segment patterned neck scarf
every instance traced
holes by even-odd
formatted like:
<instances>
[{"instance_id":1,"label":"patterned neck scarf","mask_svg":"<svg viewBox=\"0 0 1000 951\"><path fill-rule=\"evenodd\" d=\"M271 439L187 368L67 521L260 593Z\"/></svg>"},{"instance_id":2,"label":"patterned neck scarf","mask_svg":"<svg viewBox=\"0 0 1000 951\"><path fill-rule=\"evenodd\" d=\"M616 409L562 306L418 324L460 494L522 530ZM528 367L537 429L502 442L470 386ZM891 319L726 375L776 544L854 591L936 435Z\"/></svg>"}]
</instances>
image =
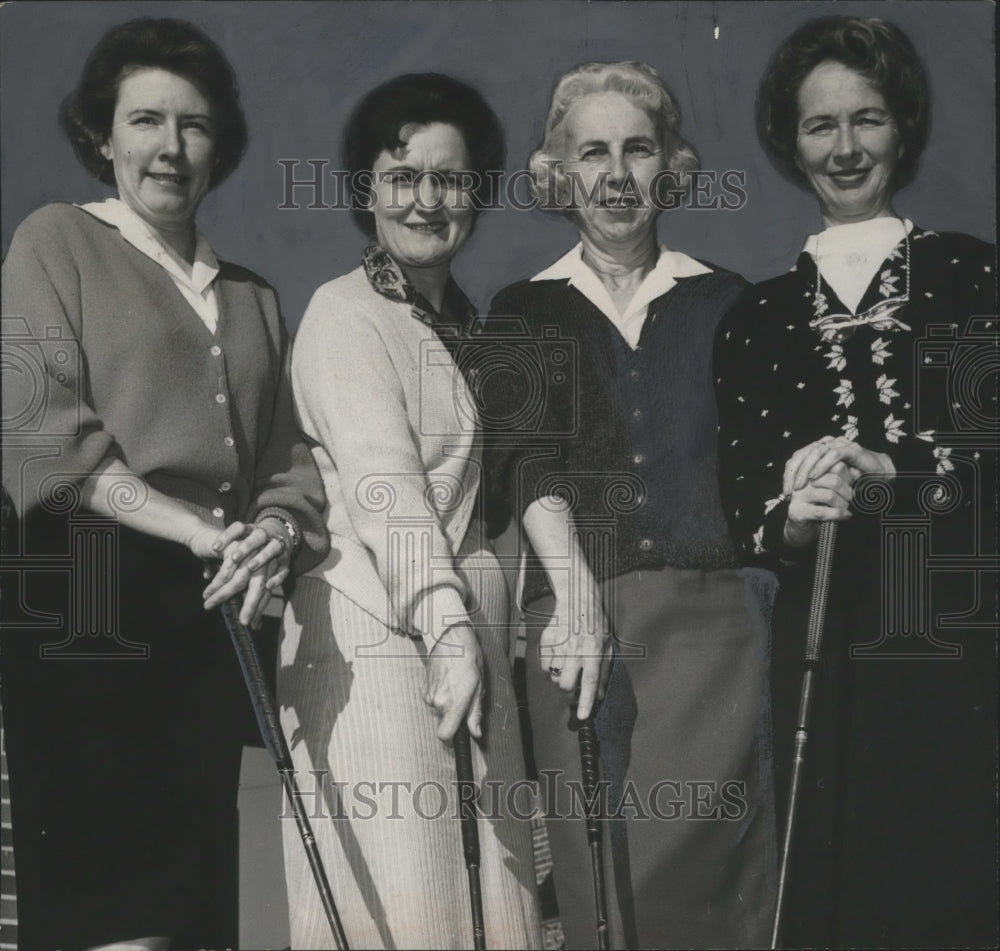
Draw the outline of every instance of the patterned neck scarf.
<instances>
[{"instance_id":1,"label":"patterned neck scarf","mask_svg":"<svg viewBox=\"0 0 1000 951\"><path fill-rule=\"evenodd\" d=\"M412 316L433 328L451 350L449 339L454 343L457 339L472 333L477 317L475 308L450 275L444 294L442 313L438 312L406 277L402 269L391 255L374 241L363 252L363 264L367 278L373 289L386 298L411 305Z\"/></svg>"},{"instance_id":2,"label":"patterned neck scarf","mask_svg":"<svg viewBox=\"0 0 1000 951\"><path fill-rule=\"evenodd\" d=\"M374 241L364 250L362 262L369 283L376 292L391 300L409 304L412 316L432 328L441 340L463 375L472 393L476 396L478 371L475 365L479 348L468 345L477 328L478 316L475 308L450 275L444 294L442 310L440 314L411 283L393 257Z\"/></svg>"}]
</instances>

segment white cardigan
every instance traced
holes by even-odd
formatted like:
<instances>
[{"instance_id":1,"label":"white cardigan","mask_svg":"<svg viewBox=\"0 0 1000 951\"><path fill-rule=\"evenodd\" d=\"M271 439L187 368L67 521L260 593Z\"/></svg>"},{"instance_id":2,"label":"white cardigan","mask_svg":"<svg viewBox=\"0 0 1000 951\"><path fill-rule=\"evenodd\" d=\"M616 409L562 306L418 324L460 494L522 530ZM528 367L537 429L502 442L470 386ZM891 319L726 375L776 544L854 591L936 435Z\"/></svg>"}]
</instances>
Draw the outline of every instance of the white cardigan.
<instances>
[{"instance_id":1,"label":"white cardigan","mask_svg":"<svg viewBox=\"0 0 1000 951\"><path fill-rule=\"evenodd\" d=\"M308 575L321 578L379 620L401 633L423 635L431 647L449 625L468 619L469 589L455 570L455 559L475 513L482 452L477 442L478 420L470 393L457 366L432 328L411 315L411 305L381 296L370 285L362 266L346 275L321 286L312 297L294 341L291 372L299 426L315 444L312 450L327 496L326 522L331 538L331 554Z\"/></svg>"}]
</instances>

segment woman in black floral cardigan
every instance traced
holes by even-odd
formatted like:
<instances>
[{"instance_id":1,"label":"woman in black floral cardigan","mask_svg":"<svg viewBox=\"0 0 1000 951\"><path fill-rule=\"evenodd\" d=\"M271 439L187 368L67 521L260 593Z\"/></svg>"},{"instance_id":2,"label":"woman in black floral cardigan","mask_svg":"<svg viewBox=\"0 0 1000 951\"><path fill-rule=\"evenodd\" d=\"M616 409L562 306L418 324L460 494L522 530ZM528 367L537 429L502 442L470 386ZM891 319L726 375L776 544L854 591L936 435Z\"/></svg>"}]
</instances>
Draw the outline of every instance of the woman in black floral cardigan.
<instances>
[{"instance_id":1,"label":"woman in black floral cardigan","mask_svg":"<svg viewBox=\"0 0 1000 951\"><path fill-rule=\"evenodd\" d=\"M929 126L929 97L921 63L905 34L884 21L834 17L808 22L780 47L762 84L758 103L761 137L776 163L817 196L826 229L810 238L790 272L753 287L717 330L715 363L720 419L719 463L722 497L734 536L748 562L776 567L783 582L775 615L772 678L778 795L787 790L816 538L822 521L840 521L824 650L813 711L782 934L788 946L945 946L995 943L995 646L973 614L989 584L969 572L930 571L926 557L987 552L994 540L983 537L979 505L990 512L993 456L981 450L990 413L981 362L996 334L995 248L971 237L923 230L893 212L892 195L913 177Z\"/></svg>"}]
</instances>

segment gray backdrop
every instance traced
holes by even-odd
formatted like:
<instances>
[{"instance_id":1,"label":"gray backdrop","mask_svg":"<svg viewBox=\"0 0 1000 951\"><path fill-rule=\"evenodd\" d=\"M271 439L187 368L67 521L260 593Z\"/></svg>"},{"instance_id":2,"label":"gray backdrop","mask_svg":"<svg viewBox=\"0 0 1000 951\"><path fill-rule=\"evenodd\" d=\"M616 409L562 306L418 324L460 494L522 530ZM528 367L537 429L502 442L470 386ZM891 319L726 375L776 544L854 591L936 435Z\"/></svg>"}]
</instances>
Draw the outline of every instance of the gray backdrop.
<instances>
[{"instance_id":1,"label":"gray backdrop","mask_svg":"<svg viewBox=\"0 0 1000 951\"><path fill-rule=\"evenodd\" d=\"M139 15L183 16L205 29L228 53L239 77L252 140L241 167L204 203L198 222L221 256L256 270L278 287L290 329L295 327L314 288L357 265L364 240L346 210L309 210L307 190L298 189L299 210L281 210L285 175L278 159L300 159L299 178L310 172L306 159L326 159L336 168L343 122L358 98L380 81L407 71L443 71L476 84L497 111L508 131L508 172L520 169L538 140L553 81L581 60L640 59L655 67L675 91L684 113L683 132L697 148L707 170L746 170L748 201L740 211L679 210L660 217L666 243L758 281L790 267L805 234L820 228L815 201L772 169L754 134L753 105L758 80L777 43L804 20L831 12L886 17L907 31L927 64L935 97L932 136L916 182L899 196L897 208L927 228L964 231L991 241L995 233L994 7L989 2L686 2L672 3L496 2L196 2L98 3L76 1L7 3L0 11L0 117L3 135L2 232L4 251L19 220L49 200L91 201L111 193L79 168L55 121L59 102L74 84L86 54L107 26ZM455 264L459 280L482 307L501 286L536 272L575 242L572 226L543 212L508 209L487 213Z\"/></svg>"}]
</instances>

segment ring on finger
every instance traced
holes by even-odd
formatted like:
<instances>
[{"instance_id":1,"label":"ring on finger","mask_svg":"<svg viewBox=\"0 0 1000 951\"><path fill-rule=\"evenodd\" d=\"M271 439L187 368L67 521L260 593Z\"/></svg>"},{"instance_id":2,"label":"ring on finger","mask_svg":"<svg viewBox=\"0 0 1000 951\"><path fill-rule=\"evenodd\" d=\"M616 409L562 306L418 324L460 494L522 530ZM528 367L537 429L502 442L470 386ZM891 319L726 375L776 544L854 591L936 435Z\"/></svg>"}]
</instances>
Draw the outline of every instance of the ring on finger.
<instances>
[{"instance_id":1,"label":"ring on finger","mask_svg":"<svg viewBox=\"0 0 1000 951\"><path fill-rule=\"evenodd\" d=\"M562 668L554 666L549 666L548 669L549 674L553 676L560 676L562 672Z\"/></svg>"}]
</instances>

